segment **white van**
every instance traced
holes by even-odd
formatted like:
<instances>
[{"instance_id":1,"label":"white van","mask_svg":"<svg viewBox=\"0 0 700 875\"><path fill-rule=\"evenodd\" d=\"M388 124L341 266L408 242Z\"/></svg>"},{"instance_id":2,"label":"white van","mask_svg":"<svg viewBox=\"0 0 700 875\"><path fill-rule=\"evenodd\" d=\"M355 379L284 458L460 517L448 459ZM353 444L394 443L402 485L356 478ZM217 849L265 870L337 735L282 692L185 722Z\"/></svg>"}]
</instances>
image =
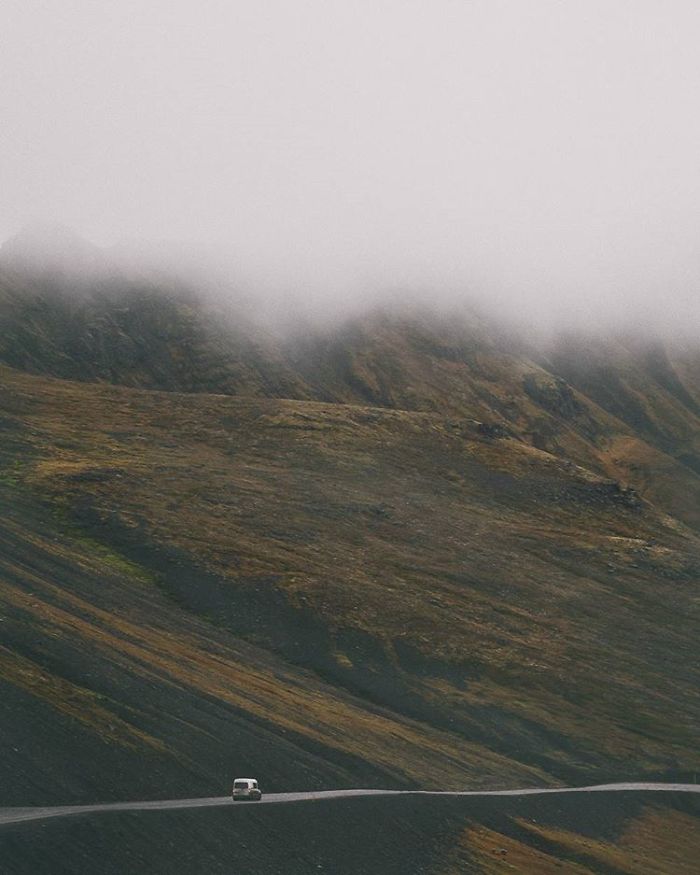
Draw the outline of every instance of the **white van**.
<instances>
[{"instance_id":1,"label":"white van","mask_svg":"<svg viewBox=\"0 0 700 875\"><path fill-rule=\"evenodd\" d=\"M245 800L254 801L258 801L262 798L262 794L259 788L257 780L252 778L235 778L233 783L232 796L233 801L240 801Z\"/></svg>"}]
</instances>

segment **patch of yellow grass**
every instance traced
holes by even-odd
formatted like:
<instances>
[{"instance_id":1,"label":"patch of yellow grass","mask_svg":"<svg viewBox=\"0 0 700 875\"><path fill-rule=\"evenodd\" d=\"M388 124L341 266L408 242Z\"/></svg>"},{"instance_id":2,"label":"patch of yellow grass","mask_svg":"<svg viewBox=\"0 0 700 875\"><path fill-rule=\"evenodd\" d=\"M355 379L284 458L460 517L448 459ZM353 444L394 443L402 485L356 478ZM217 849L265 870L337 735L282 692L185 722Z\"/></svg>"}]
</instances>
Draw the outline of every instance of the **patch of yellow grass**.
<instances>
[{"instance_id":1,"label":"patch of yellow grass","mask_svg":"<svg viewBox=\"0 0 700 875\"><path fill-rule=\"evenodd\" d=\"M591 865L607 867L628 875L679 875L690 872L689 865L693 866L700 861L700 832L698 820L680 812L649 809L629 823L616 843L596 839L559 828L535 824L527 820L518 819L519 825L534 835L571 854L582 856L591 861Z\"/></svg>"},{"instance_id":2,"label":"patch of yellow grass","mask_svg":"<svg viewBox=\"0 0 700 875\"><path fill-rule=\"evenodd\" d=\"M456 850L441 875L458 875L466 871L478 871L484 875L501 875L501 873L518 873L524 875L594 875L595 870L569 860L564 863L555 853L550 854L482 825L475 825L467 827L459 838Z\"/></svg>"}]
</instances>

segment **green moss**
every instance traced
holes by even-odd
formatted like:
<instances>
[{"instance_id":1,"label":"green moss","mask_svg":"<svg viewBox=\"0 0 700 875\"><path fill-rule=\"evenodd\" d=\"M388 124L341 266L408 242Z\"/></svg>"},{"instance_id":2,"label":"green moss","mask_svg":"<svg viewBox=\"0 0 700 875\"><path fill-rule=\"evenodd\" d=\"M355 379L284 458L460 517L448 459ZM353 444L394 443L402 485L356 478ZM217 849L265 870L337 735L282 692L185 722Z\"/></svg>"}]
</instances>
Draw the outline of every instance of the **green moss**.
<instances>
[{"instance_id":1,"label":"green moss","mask_svg":"<svg viewBox=\"0 0 700 875\"><path fill-rule=\"evenodd\" d=\"M26 463L18 459L2 459L0 456L0 485L5 487L16 488L22 484L23 474L26 469Z\"/></svg>"}]
</instances>

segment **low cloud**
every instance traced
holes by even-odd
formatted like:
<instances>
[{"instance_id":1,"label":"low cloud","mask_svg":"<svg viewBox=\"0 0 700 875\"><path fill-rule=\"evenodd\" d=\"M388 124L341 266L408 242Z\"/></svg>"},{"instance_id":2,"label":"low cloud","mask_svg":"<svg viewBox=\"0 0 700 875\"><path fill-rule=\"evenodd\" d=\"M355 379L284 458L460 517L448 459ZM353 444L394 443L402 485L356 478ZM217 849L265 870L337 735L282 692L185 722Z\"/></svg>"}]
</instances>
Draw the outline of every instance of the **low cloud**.
<instances>
[{"instance_id":1,"label":"low cloud","mask_svg":"<svg viewBox=\"0 0 700 875\"><path fill-rule=\"evenodd\" d=\"M62 222L119 257L201 264L216 272L219 290L237 289L277 312L305 311L325 316L407 296L448 308L469 300L535 327L631 325L667 334L696 332L700 313L700 242L698 232L700 125L695 112L700 75L700 13L692 2L640 0L565 2L380 0L372 5L316 0L196 4L190 0L96 4L74 0L52 7L34 0L10 1L4 13L4 47L0 68L3 123L0 157L3 208L0 235L8 238L33 217Z\"/></svg>"}]
</instances>

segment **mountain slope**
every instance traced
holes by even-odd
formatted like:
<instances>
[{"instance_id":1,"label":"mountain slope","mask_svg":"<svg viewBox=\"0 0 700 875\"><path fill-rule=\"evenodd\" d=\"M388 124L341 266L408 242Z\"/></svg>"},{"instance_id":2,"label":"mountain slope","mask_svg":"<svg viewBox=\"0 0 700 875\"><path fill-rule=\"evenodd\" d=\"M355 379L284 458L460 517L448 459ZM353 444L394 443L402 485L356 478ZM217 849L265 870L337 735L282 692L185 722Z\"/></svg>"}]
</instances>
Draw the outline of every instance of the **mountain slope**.
<instances>
[{"instance_id":1,"label":"mountain slope","mask_svg":"<svg viewBox=\"0 0 700 875\"><path fill-rule=\"evenodd\" d=\"M700 525L700 417L693 393L700 392L697 349L680 356L655 343L638 341L634 346L619 337L585 340L570 338L551 349L531 343L494 323L457 313L451 319L413 312L402 316L381 312L327 332L312 332L292 350L291 361L311 387L312 397L340 403L368 403L391 408L440 412L456 418L471 418L505 430L530 445L570 460L625 483L695 528Z\"/></svg>"},{"instance_id":2,"label":"mountain slope","mask_svg":"<svg viewBox=\"0 0 700 875\"><path fill-rule=\"evenodd\" d=\"M515 440L488 437L476 426L458 426L440 416L315 403L159 393L28 377L5 369L2 374L6 432L13 437L3 445L7 489L45 500L96 551L150 579L175 612L167 627L176 637L181 615L253 644L331 684L342 700L350 696L389 712L389 722L367 723L326 702L333 690L320 694L320 713L301 700L291 710L307 715L306 734L331 748L331 763L355 752L394 780L460 787L467 780L502 782L529 775L540 780L592 780L627 774L632 755L637 773L671 774L690 769L697 746L700 704L693 654L696 647L698 536L615 484ZM115 603L100 605L107 592L96 588L97 571L82 587L89 598L81 610L97 610L108 627ZM27 578L16 595L10 568L5 599L29 612L29 638L36 638ZM162 662L160 637L148 622L138 636L150 644L138 660ZM68 606L76 595L53 570L43 587ZM212 666L196 670L207 694L225 697ZM48 624L59 640L73 629L63 618ZM271 724L287 726L276 705L263 708ZM201 631L189 646L196 663L202 646ZM80 551L66 562L81 567L88 560ZM87 630L84 655L93 649L92 634ZM239 648L232 640L220 666ZM280 691L273 684L268 695L276 702Z\"/></svg>"},{"instance_id":3,"label":"mountain slope","mask_svg":"<svg viewBox=\"0 0 700 875\"><path fill-rule=\"evenodd\" d=\"M451 788L580 783L647 777L689 778L696 766L700 720L697 643L700 567L700 357L697 350L611 337L537 345L475 315L374 311L337 325L272 332L256 324L243 306L222 305L185 283L129 274L69 239L70 260L39 270L17 258L0 257L0 670L3 805L222 793L234 772L256 772L269 790L353 785ZM502 842L535 873L564 862L583 871L639 871L625 835L647 840L658 871L663 824L678 825L674 806L650 817L630 809L612 838L596 827L594 852L581 824L552 817L545 828L524 827L515 813L483 820L456 814L434 871L492 871L491 843ZM432 843L439 827L418 818L414 829Z\"/></svg>"},{"instance_id":4,"label":"mountain slope","mask_svg":"<svg viewBox=\"0 0 700 875\"><path fill-rule=\"evenodd\" d=\"M250 321L238 315L238 325L227 319L222 329L216 309L204 305L186 288L164 290L147 283L137 283L116 275L76 295L72 290L27 280L6 271L0 274L0 361L27 371L72 379L96 381L180 391L217 391L233 394L303 395L303 389Z\"/></svg>"},{"instance_id":5,"label":"mountain slope","mask_svg":"<svg viewBox=\"0 0 700 875\"><path fill-rule=\"evenodd\" d=\"M565 338L546 349L488 319L463 312L446 317L424 311L375 311L334 326L309 326L274 334L259 325L230 289L225 305L190 284L154 274L127 274L114 267L67 282L62 274L37 272L0 257L0 361L33 373L179 392L204 392L378 406L390 409L441 413L457 419L477 420L506 430L523 441L624 483L690 525L700 527L700 388L697 349L681 353L654 343L624 338Z\"/></svg>"},{"instance_id":6,"label":"mountain slope","mask_svg":"<svg viewBox=\"0 0 700 875\"><path fill-rule=\"evenodd\" d=\"M407 872L431 875L487 875L512 871L534 875L608 875L673 875L694 871L700 850L697 806L690 800L668 794L597 793L584 795L467 800L450 798L354 798L318 803L112 814L47 821L41 826L25 824L0 829L0 852L11 875L121 875L125 872L146 872L150 875L185 875L199 871L221 875L242 869L260 875L301 875L320 870L340 875L402 875Z\"/></svg>"}]
</instances>

